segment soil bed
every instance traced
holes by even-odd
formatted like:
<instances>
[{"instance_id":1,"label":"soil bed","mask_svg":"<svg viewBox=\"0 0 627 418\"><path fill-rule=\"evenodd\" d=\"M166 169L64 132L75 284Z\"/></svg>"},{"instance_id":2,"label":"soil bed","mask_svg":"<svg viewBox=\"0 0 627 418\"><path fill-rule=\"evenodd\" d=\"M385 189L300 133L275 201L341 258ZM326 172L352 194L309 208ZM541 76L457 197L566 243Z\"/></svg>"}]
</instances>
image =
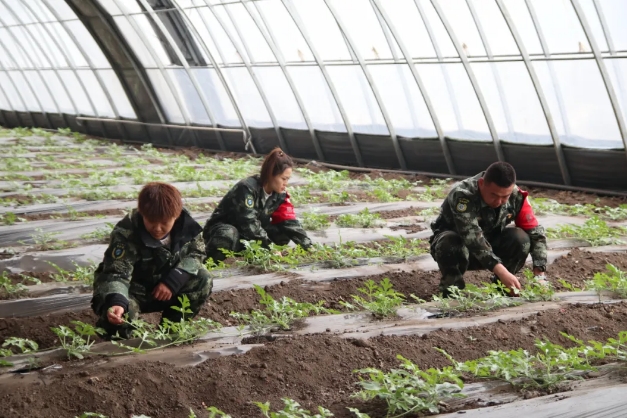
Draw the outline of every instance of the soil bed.
<instances>
[{"instance_id":1,"label":"soil bed","mask_svg":"<svg viewBox=\"0 0 627 418\"><path fill-rule=\"evenodd\" d=\"M462 331L439 330L423 336L377 337L366 341L346 339L331 335L310 335L265 342L264 347L257 347L245 354L208 360L196 367L180 368L161 362L142 362L140 355L124 366L110 368L100 360L61 362L62 367L53 377L27 384L0 386L0 400L7 417L29 416L34 418L74 416L86 411L105 413L109 416L128 416L141 413L154 418L188 417L190 406L199 414L203 404L216 406L235 417L261 417L259 410L250 401L269 401L275 410L282 406L281 397L295 398L305 409L314 410L318 404L327 407L339 418L355 417L345 408L356 407L374 417L384 417L384 409L380 402L364 403L349 398L356 388L358 377L352 370L370 367L388 370L399 366L396 355L400 354L424 368L448 366L448 360L432 348L438 346L460 361L482 357L490 350L507 350L521 348L535 352L534 340L545 337L564 346L572 346L571 342L560 335L563 330L580 339L603 341L623 330L627 315L627 304L613 306L579 305L539 313L520 320L499 322L486 326L469 328Z\"/></svg>"},{"instance_id":2,"label":"soil bed","mask_svg":"<svg viewBox=\"0 0 627 418\"><path fill-rule=\"evenodd\" d=\"M370 279L377 283L384 278L389 278L395 290L405 295L410 304L414 301L408 296L412 293L425 300L431 301L434 294L438 294L439 272L415 270L410 272L393 272L350 279L336 279L326 282L313 282L291 279L272 286L266 286L265 290L276 300L286 296L300 302L316 303L321 300L325 301L325 307L340 310L344 310L339 301L352 301L351 295L362 295L357 289L363 287L365 282ZM94 324L97 318L89 309L81 312L55 314L36 317L16 318L0 318L0 344L10 336L33 339L43 349L57 345L56 338L49 328L61 325L69 325L73 319ZM559 290L566 290L556 279L561 278L580 288L584 280L591 279L595 272L603 271L608 260L612 260L620 268L627 269L627 260L624 253L591 253L574 249L570 254L549 266L547 279ZM236 321L230 316L230 312L247 312L253 309L262 309L257 292L253 288L212 293L208 302L201 310L199 315L219 322L224 325L237 325ZM491 275L488 271L470 271L464 276L466 283L480 284L489 282ZM151 314L141 316L146 317L152 322L158 322L159 314ZM520 273L519 278L523 279Z\"/></svg>"}]
</instances>

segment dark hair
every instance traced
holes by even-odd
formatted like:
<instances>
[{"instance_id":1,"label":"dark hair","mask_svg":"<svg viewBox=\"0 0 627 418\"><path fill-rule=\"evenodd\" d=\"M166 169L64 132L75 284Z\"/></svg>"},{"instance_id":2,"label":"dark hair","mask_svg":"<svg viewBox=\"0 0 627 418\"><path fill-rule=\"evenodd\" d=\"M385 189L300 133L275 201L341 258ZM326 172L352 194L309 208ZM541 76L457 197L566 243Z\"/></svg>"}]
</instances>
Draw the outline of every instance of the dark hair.
<instances>
[{"instance_id":1,"label":"dark hair","mask_svg":"<svg viewBox=\"0 0 627 418\"><path fill-rule=\"evenodd\" d=\"M169 220L173 218L178 218L182 211L183 207L182 197L180 191L175 187L169 184L161 182L149 182L141 190L138 197L138 211L144 218L152 222L157 222Z\"/></svg>"},{"instance_id":2,"label":"dark hair","mask_svg":"<svg viewBox=\"0 0 627 418\"><path fill-rule=\"evenodd\" d=\"M488 167L483 176L485 183L493 183L502 188L508 188L516 182L516 174L513 166L508 163L504 162L495 162Z\"/></svg>"},{"instance_id":3,"label":"dark hair","mask_svg":"<svg viewBox=\"0 0 627 418\"><path fill-rule=\"evenodd\" d=\"M272 177L276 176L284 172L288 168L292 168L294 164L291 158L278 147L276 147L265 158L260 171L260 180L262 185L266 185Z\"/></svg>"}]
</instances>

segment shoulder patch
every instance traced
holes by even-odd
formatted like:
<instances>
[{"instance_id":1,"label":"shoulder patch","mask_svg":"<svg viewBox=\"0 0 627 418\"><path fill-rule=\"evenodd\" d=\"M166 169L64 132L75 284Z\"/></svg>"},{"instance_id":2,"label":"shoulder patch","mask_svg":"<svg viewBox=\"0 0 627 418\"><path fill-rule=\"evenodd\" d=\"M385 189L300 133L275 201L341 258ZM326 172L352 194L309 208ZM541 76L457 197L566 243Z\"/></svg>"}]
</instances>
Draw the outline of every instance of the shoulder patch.
<instances>
[{"instance_id":1,"label":"shoulder patch","mask_svg":"<svg viewBox=\"0 0 627 418\"><path fill-rule=\"evenodd\" d=\"M458 198L455 207L458 212L465 212L468 208L468 206L469 200L465 198Z\"/></svg>"},{"instance_id":2,"label":"shoulder patch","mask_svg":"<svg viewBox=\"0 0 627 418\"><path fill-rule=\"evenodd\" d=\"M254 202L253 198L251 194L247 194L245 198L245 204L248 208L252 208L254 204Z\"/></svg>"},{"instance_id":3,"label":"shoulder patch","mask_svg":"<svg viewBox=\"0 0 627 418\"><path fill-rule=\"evenodd\" d=\"M124 256L125 252L125 245L122 243L117 243L114 247L112 251L112 258L118 260L116 259L120 259Z\"/></svg>"}]
</instances>

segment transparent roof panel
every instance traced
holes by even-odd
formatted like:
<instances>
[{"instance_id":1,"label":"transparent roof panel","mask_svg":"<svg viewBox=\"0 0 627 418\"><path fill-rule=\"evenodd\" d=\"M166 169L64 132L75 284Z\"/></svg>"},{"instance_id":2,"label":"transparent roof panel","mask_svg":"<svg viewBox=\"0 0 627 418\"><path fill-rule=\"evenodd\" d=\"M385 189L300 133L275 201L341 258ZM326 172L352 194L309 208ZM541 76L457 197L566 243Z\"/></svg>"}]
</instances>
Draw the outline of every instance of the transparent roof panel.
<instances>
[{"instance_id":1,"label":"transparent roof panel","mask_svg":"<svg viewBox=\"0 0 627 418\"><path fill-rule=\"evenodd\" d=\"M91 99L90 108L94 108L99 117L112 118L116 117L112 107L96 77L92 70L81 70L76 72L81 79L87 93Z\"/></svg>"},{"instance_id":2,"label":"transparent roof panel","mask_svg":"<svg viewBox=\"0 0 627 418\"><path fill-rule=\"evenodd\" d=\"M530 2L535 9L541 27L549 49L549 53L569 53L590 52L591 49L570 0L530 0Z\"/></svg>"},{"instance_id":3,"label":"transparent roof panel","mask_svg":"<svg viewBox=\"0 0 627 418\"><path fill-rule=\"evenodd\" d=\"M203 81L199 84L204 95L207 99L211 108L214 117L217 123L223 126L242 127L236 112L226 90L217 73L214 69L192 68L191 70L199 80Z\"/></svg>"},{"instance_id":4,"label":"transparent roof panel","mask_svg":"<svg viewBox=\"0 0 627 418\"><path fill-rule=\"evenodd\" d=\"M297 101L282 70L278 67L260 67L255 69L255 73L259 80L265 92L276 119L280 126L297 129L307 129L306 123Z\"/></svg>"},{"instance_id":5,"label":"transparent roof panel","mask_svg":"<svg viewBox=\"0 0 627 418\"><path fill-rule=\"evenodd\" d=\"M423 13L426 23L431 30L434 39L436 51L437 53L439 51L441 57L459 57L449 35L438 14L429 0L416 0L417 5Z\"/></svg>"},{"instance_id":6,"label":"transparent roof panel","mask_svg":"<svg viewBox=\"0 0 627 418\"><path fill-rule=\"evenodd\" d=\"M135 30L127 18L123 16L117 16L113 18L118 28L137 56L143 65L148 68L155 68L157 65L150 52L144 43L135 32Z\"/></svg>"},{"instance_id":7,"label":"transparent roof panel","mask_svg":"<svg viewBox=\"0 0 627 418\"><path fill-rule=\"evenodd\" d=\"M277 62L263 35L246 9L243 4L231 4L224 7L237 30L239 35L243 38L243 43L248 49L252 62Z\"/></svg>"},{"instance_id":8,"label":"transparent roof panel","mask_svg":"<svg viewBox=\"0 0 627 418\"><path fill-rule=\"evenodd\" d=\"M24 76L32 87L44 111L48 112L55 113L59 111L50 93L49 88L41 77L37 71L24 71Z\"/></svg>"},{"instance_id":9,"label":"transparent roof panel","mask_svg":"<svg viewBox=\"0 0 627 418\"><path fill-rule=\"evenodd\" d=\"M159 70L147 70L147 73L152 83L164 111L168 122L184 124L186 119L183 116L182 111L177 102L170 87L162 74Z\"/></svg>"},{"instance_id":10,"label":"transparent roof panel","mask_svg":"<svg viewBox=\"0 0 627 418\"><path fill-rule=\"evenodd\" d=\"M92 116L97 116L95 109L90 101L86 91L85 90L74 72L70 70L60 70L58 73L71 97L76 110L72 112Z\"/></svg>"},{"instance_id":11,"label":"transparent roof panel","mask_svg":"<svg viewBox=\"0 0 627 418\"><path fill-rule=\"evenodd\" d=\"M407 47L412 58L422 58L435 57L436 54L428 32L423 22L416 6L413 0L384 0L380 2L385 12L389 17L403 44Z\"/></svg>"},{"instance_id":12,"label":"transparent roof panel","mask_svg":"<svg viewBox=\"0 0 627 418\"><path fill-rule=\"evenodd\" d=\"M592 35L595 41L598 48L602 51L608 51L609 49L607 41L604 34L603 28L596 9L594 4L594 0L579 0L579 4L581 5L581 9L583 10L584 16L592 32ZM591 52L592 50L590 47L590 50L585 52Z\"/></svg>"},{"instance_id":13,"label":"transparent roof panel","mask_svg":"<svg viewBox=\"0 0 627 418\"><path fill-rule=\"evenodd\" d=\"M390 135L379 106L366 77L361 67L356 65L329 66L328 71L338 93L339 99L342 103L345 109L354 132L373 134Z\"/></svg>"},{"instance_id":14,"label":"transparent roof panel","mask_svg":"<svg viewBox=\"0 0 627 418\"><path fill-rule=\"evenodd\" d=\"M371 65L369 69L382 97L383 102L387 109L393 126L398 136L413 137L437 137L434 125L427 107L408 65Z\"/></svg>"},{"instance_id":15,"label":"transparent roof panel","mask_svg":"<svg viewBox=\"0 0 627 418\"><path fill-rule=\"evenodd\" d=\"M386 40L385 36L369 0L334 0L330 2L349 35L351 39L355 44L354 46L359 52L363 58L369 60L388 59L392 59L392 53Z\"/></svg>"},{"instance_id":16,"label":"transparent roof panel","mask_svg":"<svg viewBox=\"0 0 627 418\"><path fill-rule=\"evenodd\" d=\"M15 84L9 75L9 73L4 71L0 71L0 83L13 109L17 111L26 111L27 107L24 102L20 94L17 89Z\"/></svg>"},{"instance_id":17,"label":"transparent roof panel","mask_svg":"<svg viewBox=\"0 0 627 418\"><path fill-rule=\"evenodd\" d=\"M97 70L96 72L102 80L105 87L109 91L109 96L113 102L113 105L117 111L120 117L132 119L136 118L136 115L120 82L117 76L113 70Z\"/></svg>"},{"instance_id":18,"label":"transparent roof panel","mask_svg":"<svg viewBox=\"0 0 627 418\"><path fill-rule=\"evenodd\" d=\"M170 77L185 109L192 123L207 125L211 125L211 120L203 104L199 95L186 71L182 69L173 69L171 70L166 70L166 74Z\"/></svg>"},{"instance_id":19,"label":"transparent roof panel","mask_svg":"<svg viewBox=\"0 0 627 418\"><path fill-rule=\"evenodd\" d=\"M212 11L207 7L201 7L197 9L199 14L200 20L194 18L194 25L197 27L204 26L204 30L200 31L202 39L212 41L208 46L215 44L214 48L218 54L213 56L219 63L242 63L243 61L234 43L229 36Z\"/></svg>"},{"instance_id":20,"label":"transparent roof panel","mask_svg":"<svg viewBox=\"0 0 627 418\"><path fill-rule=\"evenodd\" d=\"M313 44L312 46L324 61L352 60L352 58L341 32L332 14L326 5L323 0L294 0L295 10L299 19L303 22L304 26L303 30L307 33Z\"/></svg>"},{"instance_id":21,"label":"transparent roof panel","mask_svg":"<svg viewBox=\"0 0 627 418\"><path fill-rule=\"evenodd\" d=\"M621 109L622 114L625 120L627 120L627 59L614 59L612 60L607 60L606 64L615 93Z\"/></svg>"},{"instance_id":22,"label":"transparent roof panel","mask_svg":"<svg viewBox=\"0 0 627 418\"><path fill-rule=\"evenodd\" d=\"M548 145L553 144L544 113L525 64L521 62L503 62L499 63L473 63L472 67L475 74L500 138L510 142L540 145Z\"/></svg>"},{"instance_id":23,"label":"transparent roof panel","mask_svg":"<svg viewBox=\"0 0 627 418\"><path fill-rule=\"evenodd\" d=\"M422 64L416 66L422 78L439 119L445 135L453 138L486 141L491 141L490 135L485 116L482 111L474 89L462 64Z\"/></svg>"},{"instance_id":24,"label":"transparent roof panel","mask_svg":"<svg viewBox=\"0 0 627 418\"><path fill-rule=\"evenodd\" d=\"M609 34L615 49L622 51L627 51L627 27L625 24L625 16L627 16L627 3L623 0L597 0L598 11L602 14L608 27Z\"/></svg>"},{"instance_id":25,"label":"transparent roof panel","mask_svg":"<svg viewBox=\"0 0 627 418\"><path fill-rule=\"evenodd\" d=\"M306 110L315 129L327 131L347 132L344 122L338 108L337 103L319 67L315 66L300 66L298 67L288 67L288 70L304 103Z\"/></svg>"},{"instance_id":26,"label":"transparent roof panel","mask_svg":"<svg viewBox=\"0 0 627 418\"><path fill-rule=\"evenodd\" d=\"M289 62L302 61L313 61L314 57L310 49L292 18L280 0L270 0L266 1L253 3L254 7L258 10L267 27L271 32L275 42L283 55L284 59Z\"/></svg>"},{"instance_id":27,"label":"transparent roof panel","mask_svg":"<svg viewBox=\"0 0 627 418\"><path fill-rule=\"evenodd\" d=\"M221 54L218 50L213 40L210 32L205 22L201 8L190 8L183 10L187 18L186 24L190 30L199 41L199 49L203 57L208 64L214 61L218 63L223 63ZM209 13L208 9L204 10Z\"/></svg>"},{"instance_id":28,"label":"transparent roof panel","mask_svg":"<svg viewBox=\"0 0 627 418\"><path fill-rule=\"evenodd\" d=\"M262 128L273 126L266 107L259 92L246 68L227 68L223 70L228 85L235 98L237 104L244 119L249 126Z\"/></svg>"},{"instance_id":29,"label":"transparent roof panel","mask_svg":"<svg viewBox=\"0 0 627 418\"><path fill-rule=\"evenodd\" d=\"M87 54L89 59L94 67L101 68L110 68L110 64L100 48L83 24L79 21L69 21L64 23L65 28L56 27L60 36L62 43L67 49L71 56L76 66L88 66L87 61L83 54ZM82 51L75 45L72 39L68 34L66 29L72 33L73 37L80 44Z\"/></svg>"},{"instance_id":30,"label":"transparent roof panel","mask_svg":"<svg viewBox=\"0 0 627 418\"><path fill-rule=\"evenodd\" d=\"M473 0L468 0L475 12L477 18L481 25L482 30L489 48L492 55L518 55L519 51L514 39L498 6L495 1Z\"/></svg>"},{"instance_id":31,"label":"transparent roof panel","mask_svg":"<svg viewBox=\"0 0 627 418\"><path fill-rule=\"evenodd\" d=\"M596 63L591 60L573 60L575 61L533 62L549 104L562 143L574 146L602 148L623 147L618 127L608 95Z\"/></svg>"},{"instance_id":32,"label":"transparent roof panel","mask_svg":"<svg viewBox=\"0 0 627 418\"><path fill-rule=\"evenodd\" d=\"M74 114L76 110L60 77L55 70L43 70L39 72L46 84L50 88L52 96L53 96L61 112L69 114Z\"/></svg>"},{"instance_id":33,"label":"transparent roof panel","mask_svg":"<svg viewBox=\"0 0 627 418\"><path fill-rule=\"evenodd\" d=\"M503 3L512 20L525 48L530 55L535 54L543 54L542 44L538 34L538 29L542 30L534 23L530 10L527 6L525 0L503 0Z\"/></svg>"},{"instance_id":34,"label":"transparent roof panel","mask_svg":"<svg viewBox=\"0 0 627 418\"><path fill-rule=\"evenodd\" d=\"M464 51L468 57L475 56L485 56L486 52L476 26L469 9L465 1L453 0L440 0L436 3L439 4L444 16L440 17L446 19L454 32Z\"/></svg>"},{"instance_id":35,"label":"transparent roof panel","mask_svg":"<svg viewBox=\"0 0 627 418\"><path fill-rule=\"evenodd\" d=\"M223 34L229 41L234 51L229 54L233 54L235 62L246 60L250 61L251 59L244 47L241 39L227 11L225 6L216 6L211 9ZM233 60L229 61L233 63Z\"/></svg>"},{"instance_id":36,"label":"transparent roof panel","mask_svg":"<svg viewBox=\"0 0 627 418\"><path fill-rule=\"evenodd\" d=\"M51 10L46 6L45 1L41 0L22 0L22 2L36 17L38 21L42 22L53 21L57 20Z\"/></svg>"},{"instance_id":37,"label":"transparent roof panel","mask_svg":"<svg viewBox=\"0 0 627 418\"><path fill-rule=\"evenodd\" d=\"M60 20L66 20L77 19L77 16L67 4L65 0L41 0L46 2L48 7L52 8L58 16Z\"/></svg>"},{"instance_id":38,"label":"transparent roof panel","mask_svg":"<svg viewBox=\"0 0 627 418\"><path fill-rule=\"evenodd\" d=\"M20 93L21 96L25 103L28 110L34 110L41 111L42 109L40 104L34 94L34 88L25 78L22 72L18 71L9 71L8 74L12 81L15 87Z\"/></svg>"}]
</instances>

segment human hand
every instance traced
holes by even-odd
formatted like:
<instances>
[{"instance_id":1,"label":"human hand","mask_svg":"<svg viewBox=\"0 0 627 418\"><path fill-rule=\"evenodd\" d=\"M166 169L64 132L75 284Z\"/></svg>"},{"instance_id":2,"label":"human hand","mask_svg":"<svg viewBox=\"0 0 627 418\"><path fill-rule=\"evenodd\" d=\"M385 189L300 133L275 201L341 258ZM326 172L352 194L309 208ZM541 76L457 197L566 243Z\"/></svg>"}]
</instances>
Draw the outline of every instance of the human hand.
<instances>
[{"instance_id":1,"label":"human hand","mask_svg":"<svg viewBox=\"0 0 627 418\"><path fill-rule=\"evenodd\" d=\"M172 292L165 284L161 283L159 283L154 289L152 293L152 296L157 300L162 301L166 301L171 299L172 297Z\"/></svg>"},{"instance_id":2,"label":"human hand","mask_svg":"<svg viewBox=\"0 0 627 418\"><path fill-rule=\"evenodd\" d=\"M280 257L283 255L281 251L275 251L274 254L275 256Z\"/></svg>"},{"instance_id":3,"label":"human hand","mask_svg":"<svg viewBox=\"0 0 627 418\"><path fill-rule=\"evenodd\" d=\"M124 308L120 306L113 306L108 309L107 314L107 318L110 323L115 325L119 325L123 323L123 319L122 317L124 313Z\"/></svg>"},{"instance_id":4,"label":"human hand","mask_svg":"<svg viewBox=\"0 0 627 418\"><path fill-rule=\"evenodd\" d=\"M517 293L515 289L521 290L521 285L517 277L509 272L501 263L495 267L494 272L501 282L505 286L510 290L510 295L514 295Z\"/></svg>"}]
</instances>

